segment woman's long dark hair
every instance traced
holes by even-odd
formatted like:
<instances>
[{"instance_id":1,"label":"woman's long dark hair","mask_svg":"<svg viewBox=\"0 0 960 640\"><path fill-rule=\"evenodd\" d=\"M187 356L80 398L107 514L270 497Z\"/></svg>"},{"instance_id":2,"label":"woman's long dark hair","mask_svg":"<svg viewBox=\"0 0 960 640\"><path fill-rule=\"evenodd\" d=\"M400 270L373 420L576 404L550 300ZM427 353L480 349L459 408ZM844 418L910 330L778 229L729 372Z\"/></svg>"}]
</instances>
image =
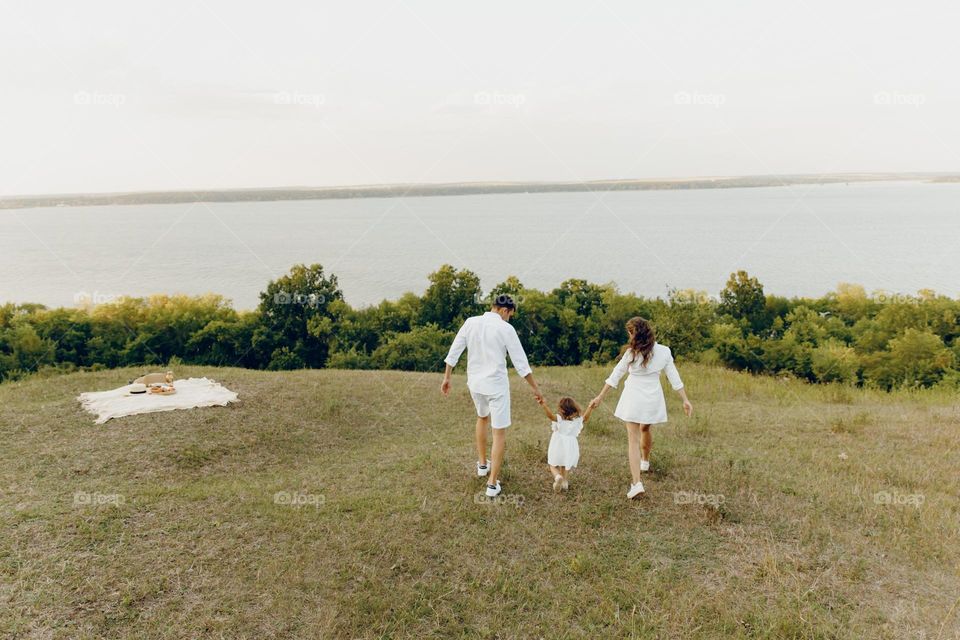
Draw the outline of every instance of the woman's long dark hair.
<instances>
[{"instance_id":1,"label":"woman's long dark hair","mask_svg":"<svg viewBox=\"0 0 960 640\"><path fill-rule=\"evenodd\" d=\"M637 315L626 322L626 329L630 338L629 343L624 347L624 351L629 348L632 353L631 360L631 364L636 361L638 357L642 358L641 362L642 366L646 366L651 357L656 339L655 331L649 321Z\"/></svg>"}]
</instances>

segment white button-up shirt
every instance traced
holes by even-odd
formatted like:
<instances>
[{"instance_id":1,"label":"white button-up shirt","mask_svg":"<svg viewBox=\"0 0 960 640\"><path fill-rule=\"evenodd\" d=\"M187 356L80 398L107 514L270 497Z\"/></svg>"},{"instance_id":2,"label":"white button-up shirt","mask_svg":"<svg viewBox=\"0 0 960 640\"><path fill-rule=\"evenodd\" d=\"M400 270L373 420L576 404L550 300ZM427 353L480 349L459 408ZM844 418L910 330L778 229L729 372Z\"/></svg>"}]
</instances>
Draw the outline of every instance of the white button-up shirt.
<instances>
[{"instance_id":1,"label":"white button-up shirt","mask_svg":"<svg viewBox=\"0 0 960 640\"><path fill-rule=\"evenodd\" d=\"M525 353L514 327L502 319L500 315L494 312L487 312L482 315L468 318L460 328L445 359L446 364L455 367L465 348L468 352L467 375L467 385L472 392L488 395L496 395L510 390L506 366L506 355L508 354L513 365L519 375L524 378L532 372Z\"/></svg>"}]
</instances>

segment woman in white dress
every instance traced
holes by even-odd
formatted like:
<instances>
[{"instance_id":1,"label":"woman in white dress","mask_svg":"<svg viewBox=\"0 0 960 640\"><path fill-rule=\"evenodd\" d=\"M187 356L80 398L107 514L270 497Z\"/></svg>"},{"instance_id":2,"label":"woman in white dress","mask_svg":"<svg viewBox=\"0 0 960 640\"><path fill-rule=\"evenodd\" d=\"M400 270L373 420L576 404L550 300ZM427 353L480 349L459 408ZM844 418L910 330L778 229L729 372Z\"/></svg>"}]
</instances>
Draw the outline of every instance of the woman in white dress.
<instances>
[{"instance_id":1,"label":"woman in white dress","mask_svg":"<svg viewBox=\"0 0 960 640\"><path fill-rule=\"evenodd\" d=\"M651 424L667 422L666 404L660 381L660 373L665 372L673 388L682 397L684 413L689 417L692 413L692 405L687 397L683 384L669 348L656 342L655 331L648 321L640 317L633 317L625 324L629 339L620 359L598 395L590 404L591 408L598 407L610 389L616 388L623 376L628 375L614 415L624 421L628 436L628 453L632 482L627 497L632 499L645 493L640 474L649 470L649 461L652 444Z\"/></svg>"}]
</instances>

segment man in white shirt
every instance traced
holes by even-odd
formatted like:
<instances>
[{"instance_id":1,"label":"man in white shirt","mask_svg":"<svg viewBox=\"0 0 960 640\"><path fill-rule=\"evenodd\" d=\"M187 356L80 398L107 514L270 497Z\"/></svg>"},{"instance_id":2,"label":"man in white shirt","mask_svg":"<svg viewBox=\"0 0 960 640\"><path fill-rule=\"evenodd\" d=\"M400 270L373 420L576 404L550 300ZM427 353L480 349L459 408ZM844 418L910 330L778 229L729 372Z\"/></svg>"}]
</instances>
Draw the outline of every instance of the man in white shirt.
<instances>
[{"instance_id":1,"label":"man in white shirt","mask_svg":"<svg viewBox=\"0 0 960 640\"><path fill-rule=\"evenodd\" d=\"M445 359L446 367L440 391L445 397L449 394L452 372L464 350L468 350L467 384L476 407L478 417L475 432L478 456L477 474L480 478L489 475L486 492L488 498L500 495L501 489L498 478L504 454L506 429L510 424L510 391L505 358L508 353L516 372L528 382L538 400L543 397L534 378L525 353L515 330L509 323L517 308L511 296L499 295L495 300L490 311L467 319L459 330ZM490 462L486 458L487 425L492 427L493 441Z\"/></svg>"}]
</instances>

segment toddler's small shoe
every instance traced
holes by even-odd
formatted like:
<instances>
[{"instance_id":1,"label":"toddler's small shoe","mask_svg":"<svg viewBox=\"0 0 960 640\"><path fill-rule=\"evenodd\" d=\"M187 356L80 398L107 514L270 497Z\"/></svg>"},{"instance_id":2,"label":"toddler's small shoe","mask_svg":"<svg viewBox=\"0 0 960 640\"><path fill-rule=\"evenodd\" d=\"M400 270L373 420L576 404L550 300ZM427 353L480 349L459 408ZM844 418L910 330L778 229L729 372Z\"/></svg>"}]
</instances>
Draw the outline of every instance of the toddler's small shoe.
<instances>
[{"instance_id":1,"label":"toddler's small shoe","mask_svg":"<svg viewBox=\"0 0 960 640\"><path fill-rule=\"evenodd\" d=\"M553 489L555 492L559 492L563 486L564 482L562 475L556 474L553 484Z\"/></svg>"}]
</instances>

